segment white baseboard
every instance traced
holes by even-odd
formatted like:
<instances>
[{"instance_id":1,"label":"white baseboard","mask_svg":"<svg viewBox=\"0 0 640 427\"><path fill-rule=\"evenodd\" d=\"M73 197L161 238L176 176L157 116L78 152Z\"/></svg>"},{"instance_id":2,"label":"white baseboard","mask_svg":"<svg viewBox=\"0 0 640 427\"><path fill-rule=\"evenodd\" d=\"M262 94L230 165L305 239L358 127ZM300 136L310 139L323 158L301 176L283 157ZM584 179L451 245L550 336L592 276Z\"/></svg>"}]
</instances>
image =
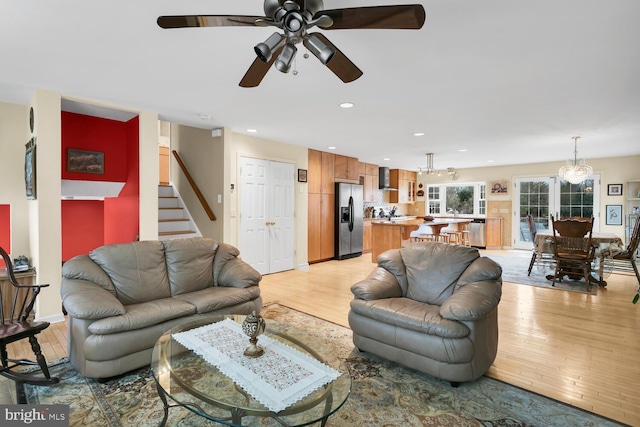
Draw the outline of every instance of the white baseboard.
<instances>
[{"instance_id":1,"label":"white baseboard","mask_svg":"<svg viewBox=\"0 0 640 427\"><path fill-rule=\"evenodd\" d=\"M305 264L300 264L295 268L298 270L308 272L310 268L308 263L303 263Z\"/></svg>"},{"instance_id":2,"label":"white baseboard","mask_svg":"<svg viewBox=\"0 0 640 427\"><path fill-rule=\"evenodd\" d=\"M37 321L43 321L51 323L55 323L64 322L65 318L63 314L62 313L54 315L45 317L40 317L36 316L35 319Z\"/></svg>"}]
</instances>

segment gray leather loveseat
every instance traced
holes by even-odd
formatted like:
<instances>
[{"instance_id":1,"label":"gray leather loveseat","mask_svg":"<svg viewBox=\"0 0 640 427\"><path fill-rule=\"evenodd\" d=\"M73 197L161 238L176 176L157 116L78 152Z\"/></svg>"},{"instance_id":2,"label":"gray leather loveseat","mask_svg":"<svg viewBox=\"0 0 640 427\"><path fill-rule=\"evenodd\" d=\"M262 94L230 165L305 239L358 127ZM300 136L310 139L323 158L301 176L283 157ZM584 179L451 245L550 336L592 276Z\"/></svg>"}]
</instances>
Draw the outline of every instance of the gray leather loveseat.
<instances>
[{"instance_id":1,"label":"gray leather loveseat","mask_svg":"<svg viewBox=\"0 0 640 427\"><path fill-rule=\"evenodd\" d=\"M259 312L263 304L258 285L262 275L238 257L239 251L232 246L206 238L192 238L161 241L143 241L102 246L85 255L75 257L64 263L61 290L63 304L68 314L68 352L71 363L84 376L95 378L109 378L149 364L153 347L164 331L180 323L199 316L214 314L249 314L253 311Z\"/></svg>"},{"instance_id":2,"label":"gray leather loveseat","mask_svg":"<svg viewBox=\"0 0 640 427\"><path fill-rule=\"evenodd\" d=\"M426 242L384 252L377 257L378 265L366 279L352 286L354 297L349 314L349 321L355 346L360 349L456 384L477 379L487 371L496 357L498 338L497 310L501 295L501 267L491 259L480 256L476 248L432 242Z\"/></svg>"}]
</instances>

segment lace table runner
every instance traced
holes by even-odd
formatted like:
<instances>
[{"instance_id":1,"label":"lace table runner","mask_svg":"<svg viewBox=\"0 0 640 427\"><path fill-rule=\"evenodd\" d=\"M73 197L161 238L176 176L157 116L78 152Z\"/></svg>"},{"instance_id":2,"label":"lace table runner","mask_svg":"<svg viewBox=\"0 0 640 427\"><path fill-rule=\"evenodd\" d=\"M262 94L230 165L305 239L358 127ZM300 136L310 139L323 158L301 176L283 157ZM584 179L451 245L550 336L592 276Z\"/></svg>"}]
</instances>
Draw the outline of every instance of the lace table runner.
<instances>
[{"instance_id":1,"label":"lace table runner","mask_svg":"<svg viewBox=\"0 0 640 427\"><path fill-rule=\"evenodd\" d=\"M175 334L173 338L188 349L196 353L229 377L255 399L272 411L278 412L288 407L319 388L338 378L340 373L310 356L265 335L259 336L259 345L264 348L264 354L257 358L248 358L242 354L249 343L249 339L242 331L241 325L230 318L219 322Z\"/></svg>"}]
</instances>

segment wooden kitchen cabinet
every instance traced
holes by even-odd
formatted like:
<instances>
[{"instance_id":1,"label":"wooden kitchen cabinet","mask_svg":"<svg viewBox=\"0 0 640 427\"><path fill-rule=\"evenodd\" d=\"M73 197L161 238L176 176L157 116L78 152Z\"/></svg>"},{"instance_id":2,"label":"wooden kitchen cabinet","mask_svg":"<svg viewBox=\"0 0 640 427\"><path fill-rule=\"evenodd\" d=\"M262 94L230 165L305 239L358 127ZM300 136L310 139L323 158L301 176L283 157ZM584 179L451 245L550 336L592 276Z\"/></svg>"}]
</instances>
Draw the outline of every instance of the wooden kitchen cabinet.
<instances>
[{"instance_id":1,"label":"wooden kitchen cabinet","mask_svg":"<svg viewBox=\"0 0 640 427\"><path fill-rule=\"evenodd\" d=\"M503 218L499 217L493 217L491 218L486 218L485 224L486 228L486 249L502 249L503 231Z\"/></svg>"},{"instance_id":2,"label":"wooden kitchen cabinet","mask_svg":"<svg viewBox=\"0 0 640 427\"><path fill-rule=\"evenodd\" d=\"M398 169L390 169L390 186L399 190L397 191L390 192L389 197L390 203L404 203L406 204L415 203L415 191L417 176L416 172Z\"/></svg>"},{"instance_id":3,"label":"wooden kitchen cabinet","mask_svg":"<svg viewBox=\"0 0 640 427\"><path fill-rule=\"evenodd\" d=\"M322 166L321 193L326 194L335 194L335 179L334 174L335 162L335 158L334 154L330 153L322 152L322 156L321 161Z\"/></svg>"},{"instance_id":4,"label":"wooden kitchen cabinet","mask_svg":"<svg viewBox=\"0 0 640 427\"><path fill-rule=\"evenodd\" d=\"M377 202L378 200L379 182L378 165L366 164L367 166L365 172L364 179L363 198L365 202Z\"/></svg>"},{"instance_id":5,"label":"wooden kitchen cabinet","mask_svg":"<svg viewBox=\"0 0 640 427\"><path fill-rule=\"evenodd\" d=\"M307 183L307 189L308 193L314 193L318 194L322 192L321 190L322 186L322 152L316 150L308 149L308 160Z\"/></svg>"},{"instance_id":6,"label":"wooden kitchen cabinet","mask_svg":"<svg viewBox=\"0 0 640 427\"><path fill-rule=\"evenodd\" d=\"M334 194L335 190L334 165L334 154L308 149L308 174L307 172L308 193L322 194Z\"/></svg>"},{"instance_id":7,"label":"wooden kitchen cabinet","mask_svg":"<svg viewBox=\"0 0 640 427\"><path fill-rule=\"evenodd\" d=\"M365 219L363 223L363 253L366 253L371 252L372 248L372 221L370 220Z\"/></svg>"},{"instance_id":8,"label":"wooden kitchen cabinet","mask_svg":"<svg viewBox=\"0 0 640 427\"><path fill-rule=\"evenodd\" d=\"M334 226L335 180L334 176L335 154L313 150L309 150L308 169L308 262L315 262L334 258Z\"/></svg>"},{"instance_id":9,"label":"wooden kitchen cabinet","mask_svg":"<svg viewBox=\"0 0 640 427\"><path fill-rule=\"evenodd\" d=\"M309 194L308 213L308 262L316 262L333 258L335 252L334 247L334 214L335 194Z\"/></svg>"},{"instance_id":10,"label":"wooden kitchen cabinet","mask_svg":"<svg viewBox=\"0 0 640 427\"><path fill-rule=\"evenodd\" d=\"M335 155L335 163L334 178L336 179L352 181L357 183L359 178L359 162L357 158L339 155Z\"/></svg>"}]
</instances>

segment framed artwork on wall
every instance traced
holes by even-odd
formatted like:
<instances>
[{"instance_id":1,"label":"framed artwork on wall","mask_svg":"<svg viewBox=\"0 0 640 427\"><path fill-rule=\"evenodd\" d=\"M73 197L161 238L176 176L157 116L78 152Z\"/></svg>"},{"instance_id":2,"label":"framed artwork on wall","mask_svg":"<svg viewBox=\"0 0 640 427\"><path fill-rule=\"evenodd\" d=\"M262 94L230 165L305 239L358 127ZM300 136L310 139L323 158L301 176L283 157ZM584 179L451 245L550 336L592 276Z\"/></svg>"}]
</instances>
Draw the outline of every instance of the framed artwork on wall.
<instances>
[{"instance_id":1,"label":"framed artwork on wall","mask_svg":"<svg viewBox=\"0 0 640 427\"><path fill-rule=\"evenodd\" d=\"M606 225L622 225L622 205L606 205Z\"/></svg>"},{"instance_id":2,"label":"framed artwork on wall","mask_svg":"<svg viewBox=\"0 0 640 427\"><path fill-rule=\"evenodd\" d=\"M27 199L35 200L37 195L36 188L37 190L36 163L36 138L34 137L26 144L25 163L25 186Z\"/></svg>"},{"instance_id":3,"label":"framed artwork on wall","mask_svg":"<svg viewBox=\"0 0 640 427\"><path fill-rule=\"evenodd\" d=\"M509 193L509 181L507 180L500 180L496 181L490 181L489 186L491 194L508 195Z\"/></svg>"},{"instance_id":4,"label":"framed artwork on wall","mask_svg":"<svg viewBox=\"0 0 640 427\"><path fill-rule=\"evenodd\" d=\"M298 182L307 182L307 170L303 169L298 169Z\"/></svg>"},{"instance_id":5,"label":"framed artwork on wall","mask_svg":"<svg viewBox=\"0 0 640 427\"><path fill-rule=\"evenodd\" d=\"M612 196L621 196L622 194L622 184L608 184L607 190L608 189L607 195Z\"/></svg>"},{"instance_id":6,"label":"framed artwork on wall","mask_svg":"<svg viewBox=\"0 0 640 427\"><path fill-rule=\"evenodd\" d=\"M69 148L67 151L67 171L71 172L100 174L104 174L104 153L100 152Z\"/></svg>"}]
</instances>

